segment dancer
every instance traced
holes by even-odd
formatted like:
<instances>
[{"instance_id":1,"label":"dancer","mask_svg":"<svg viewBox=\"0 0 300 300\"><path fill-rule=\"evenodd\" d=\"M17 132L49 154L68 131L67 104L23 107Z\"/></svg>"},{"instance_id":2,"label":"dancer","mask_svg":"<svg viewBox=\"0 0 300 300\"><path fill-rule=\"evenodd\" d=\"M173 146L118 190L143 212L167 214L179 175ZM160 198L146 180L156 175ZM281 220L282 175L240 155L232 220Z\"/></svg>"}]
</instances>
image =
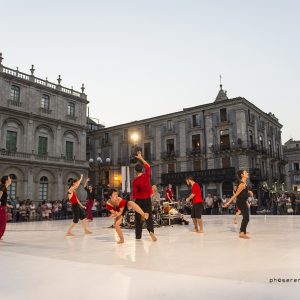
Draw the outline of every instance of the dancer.
<instances>
[{"instance_id":1,"label":"dancer","mask_svg":"<svg viewBox=\"0 0 300 300\"><path fill-rule=\"evenodd\" d=\"M137 173L137 177L133 181L133 189L132 198L135 202L143 211L148 213L149 217L146 221L147 229L149 233L152 240L157 242L157 239L154 233L154 227L152 215L151 198L152 190L150 182L150 176L151 172L150 165L144 160L140 151L138 151L136 158L143 164L145 169L145 173L143 173L143 166L139 163L134 167ZM135 215L135 229L136 239L141 239L142 235L142 229L143 223L141 219L141 215L136 212Z\"/></svg>"},{"instance_id":2,"label":"dancer","mask_svg":"<svg viewBox=\"0 0 300 300\"><path fill-rule=\"evenodd\" d=\"M86 190L87 194L87 201L86 205L87 209L87 220L91 222L93 221L92 209L94 205L95 201L95 193L94 188L90 185L88 185L90 178L87 178L86 182L84 184L84 189Z\"/></svg>"},{"instance_id":3,"label":"dancer","mask_svg":"<svg viewBox=\"0 0 300 300\"><path fill-rule=\"evenodd\" d=\"M8 195L7 190L11 183L11 179L10 176L4 176L1 178L0 191L0 240L1 240L5 232L6 228L6 208L13 208L13 206L7 204Z\"/></svg>"},{"instance_id":4,"label":"dancer","mask_svg":"<svg viewBox=\"0 0 300 300\"><path fill-rule=\"evenodd\" d=\"M120 227L123 218L122 218L126 211L131 209L135 210L138 214L142 216L142 218L146 220L149 218L149 214L144 212L137 204L132 201L128 201L128 202L124 199L120 198L118 195L117 190L113 189L111 189L108 194L109 199L106 204L106 208L110 211L112 219L113 217L114 219L114 223L116 230L117 233L119 237L119 241L116 242L119 244L124 243L124 238L123 233Z\"/></svg>"},{"instance_id":5,"label":"dancer","mask_svg":"<svg viewBox=\"0 0 300 300\"><path fill-rule=\"evenodd\" d=\"M246 182L249 176L248 172L244 170L241 170L236 173L240 182L239 183L236 191L230 199L224 206L224 208L228 207L233 200L237 198L236 204L238 209L240 210L243 217L240 229L239 237L242 238L246 239L250 239L250 237L247 233L246 229L249 222L249 209L247 203L248 195L253 193L248 190L246 183Z\"/></svg>"},{"instance_id":6,"label":"dancer","mask_svg":"<svg viewBox=\"0 0 300 300\"><path fill-rule=\"evenodd\" d=\"M194 225L194 229L193 231L197 233L204 233L204 230L202 218L202 213L204 208L203 204L203 200L200 186L199 184L195 182L194 178L192 176L188 176L186 179L186 183L192 187L192 191L191 195L185 200L188 202L192 199L193 199L193 203L191 213L191 217L193 221Z\"/></svg>"},{"instance_id":7,"label":"dancer","mask_svg":"<svg viewBox=\"0 0 300 300\"><path fill-rule=\"evenodd\" d=\"M72 231L76 224L81 220L85 235L86 234L90 234L92 233L89 229L86 222L85 213L82 209L86 209L86 207L82 205L78 198L77 197L75 190L79 187L83 177L83 175L81 175L80 179L73 179L69 187L68 192L68 198L70 202L72 205L73 221L69 227L66 236L71 236L75 235L72 232Z\"/></svg>"}]
</instances>

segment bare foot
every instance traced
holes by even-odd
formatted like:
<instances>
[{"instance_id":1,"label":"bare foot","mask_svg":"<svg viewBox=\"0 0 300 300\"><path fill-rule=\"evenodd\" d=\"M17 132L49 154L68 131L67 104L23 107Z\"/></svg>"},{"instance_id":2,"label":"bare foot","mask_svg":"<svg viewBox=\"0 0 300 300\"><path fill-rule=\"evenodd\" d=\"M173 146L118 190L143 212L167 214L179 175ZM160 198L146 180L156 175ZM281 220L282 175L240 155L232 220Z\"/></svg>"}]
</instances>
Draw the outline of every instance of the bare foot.
<instances>
[{"instance_id":1,"label":"bare foot","mask_svg":"<svg viewBox=\"0 0 300 300\"><path fill-rule=\"evenodd\" d=\"M121 244L124 243L124 239L119 239L121 240L117 241L117 244Z\"/></svg>"},{"instance_id":2,"label":"bare foot","mask_svg":"<svg viewBox=\"0 0 300 300\"><path fill-rule=\"evenodd\" d=\"M199 233L198 229L193 229L192 232L195 233Z\"/></svg>"},{"instance_id":3,"label":"bare foot","mask_svg":"<svg viewBox=\"0 0 300 300\"><path fill-rule=\"evenodd\" d=\"M156 242L154 241L157 241L157 238L153 232L151 232L149 233L152 240L152 241Z\"/></svg>"},{"instance_id":4,"label":"bare foot","mask_svg":"<svg viewBox=\"0 0 300 300\"><path fill-rule=\"evenodd\" d=\"M68 232L67 231L66 236L74 236L74 234L70 232Z\"/></svg>"},{"instance_id":5,"label":"bare foot","mask_svg":"<svg viewBox=\"0 0 300 300\"><path fill-rule=\"evenodd\" d=\"M241 238L246 239L250 239L250 235L249 237L248 235L244 233L240 233L239 236Z\"/></svg>"},{"instance_id":6,"label":"bare foot","mask_svg":"<svg viewBox=\"0 0 300 300\"><path fill-rule=\"evenodd\" d=\"M83 231L86 233L84 234L92 234L92 232L88 230Z\"/></svg>"},{"instance_id":7,"label":"bare foot","mask_svg":"<svg viewBox=\"0 0 300 300\"><path fill-rule=\"evenodd\" d=\"M148 213L144 213L143 217L146 221L149 217L149 214Z\"/></svg>"},{"instance_id":8,"label":"bare foot","mask_svg":"<svg viewBox=\"0 0 300 300\"><path fill-rule=\"evenodd\" d=\"M200 230L199 233L204 233L204 230Z\"/></svg>"}]
</instances>

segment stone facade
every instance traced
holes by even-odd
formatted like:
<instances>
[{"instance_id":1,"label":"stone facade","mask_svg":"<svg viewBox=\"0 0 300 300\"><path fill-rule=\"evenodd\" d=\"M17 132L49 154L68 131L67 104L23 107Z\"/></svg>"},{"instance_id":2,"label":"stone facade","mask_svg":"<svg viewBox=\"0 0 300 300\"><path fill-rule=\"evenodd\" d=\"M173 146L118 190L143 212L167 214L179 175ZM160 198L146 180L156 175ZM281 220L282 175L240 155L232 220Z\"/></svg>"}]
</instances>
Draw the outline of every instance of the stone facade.
<instances>
[{"instance_id":1,"label":"stone facade","mask_svg":"<svg viewBox=\"0 0 300 300\"><path fill-rule=\"evenodd\" d=\"M61 79L59 75L58 84L52 83L34 76L34 67L32 66L30 75L2 66L3 59L0 55L0 172L1 176L11 174L14 178L10 193L12 197L17 196L21 200L29 198L35 201L44 200L55 200L64 198L66 194L67 183L70 178L79 177L81 173L87 176L88 170L88 164L86 160L86 109L88 101L84 91L84 85L81 93L61 86ZM79 190L79 196L84 196L83 192Z\"/></svg>"},{"instance_id":2,"label":"stone facade","mask_svg":"<svg viewBox=\"0 0 300 300\"><path fill-rule=\"evenodd\" d=\"M221 194L226 193L231 193L236 171L240 169L250 170L251 179L255 192L259 194L259 188L266 180L270 185L276 181L282 180L284 168L281 137L281 130L282 126L273 114L264 112L244 98L240 97L230 99L220 85L220 90L214 102L184 109L178 112L121 125L101 129L89 132L89 151L91 158L95 159L98 155L111 158L111 165L109 177L109 184L116 187L120 187L120 167L129 164L128 158L131 154L133 143L130 138L135 131L140 137L137 145L142 147L144 155L152 167L152 179L153 183L164 186L168 183L173 183L179 196L183 196L187 191L184 181L184 176L191 173L202 183L204 194L211 193ZM131 165L131 177L134 176L133 165ZM207 170L212 170L208 174Z\"/></svg>"},{"instance_id":3,"label":"stone facade","mask_svg":"<svg viewBox=\"0 0 300 300\"><path fill-rule=\"evenodd\" d=\"M284 157L287 163L285 169L286 167L286 190L289 191L300 191L300 141L295 141L291 139L285 143L283 149L284 153Z\"/></svg>"}]
</instances>

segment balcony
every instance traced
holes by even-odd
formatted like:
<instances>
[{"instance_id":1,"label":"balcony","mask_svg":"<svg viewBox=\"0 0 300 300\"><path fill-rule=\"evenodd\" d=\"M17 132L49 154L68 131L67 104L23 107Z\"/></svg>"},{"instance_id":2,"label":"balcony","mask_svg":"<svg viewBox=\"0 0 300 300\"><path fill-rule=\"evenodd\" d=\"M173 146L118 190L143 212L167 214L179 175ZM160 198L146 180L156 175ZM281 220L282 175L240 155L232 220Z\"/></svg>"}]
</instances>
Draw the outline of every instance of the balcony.
<instances>
[{"instance_id":1,"label":"balcony","mask_svg":"<svg viewBox=\"0 0 300 300\"><path fill-rule=\"evenodd\" d=\"M173 151L169 152L162 152L161 155L161 159L167 161L175 160L178 156L179 158L179 153L176 151Z\"/></svg>"},{"instance_id":2,"label":"balcony","mask_svg":"<svg viewBox=\"0 0 300 300\"><path fill-rule=\"evenodd\" d=\"M88 163L85 161L80 160L76 160L75 157L69 160L63 155L60 157L54 156L50 156L46 154L45 155L30 153L20 152L16 151L16 152L9 151L5 149L0 149L0 157L2 157L6 159L13 159L17 161L40 162L52 164L56 163L63 164L61 163L74 164L84 166Z\"/></svg>"},{"instance_id":3,"label":"balcony","mask_svg":"<svg viewBox=\"0 0 300 300\"><path fill-rule=\"evenodd\" d=\"M69 120L76 121L77 119L77 117L73 115L67 115L67 120Z\"/></svg>"},{"instance_id":4,"label":"balcony","mask_svg":"<svg viewBox=\"0 0 300 300\"><path fill-rule=\"evenodd\" d=\"M202 155L202 153L201 148L197 147L195 148L191 148L186 150L186 155L190 157L197 157Z\"/></svg>"},{"instance_id":5,"label":"balcony","mask_svg":"<svg viewBox=\"0 0 300 300\"><path fill-rule=\"evenodd\" d=\"M162 127L162 135L175 135L176 133L175 126L173 125L172 127L168 128L165 126Z\"/></svg>"},{"instance_id":6,"label":"balcony","mask_svg":"<svg viewBox=\"0 0 300 300\"><path fill-rule=\"evenodd\" d=\"M8 102L8 106L23 107L23 102L19 102L21 101L9 99Z\"/></svg>"},{"instance_id":7,"label":"balcony","mask_svg":"<svg viewBox=\"0 0 300 300\"><path fill-rule=\"evenodd\" d=\"M52 110L45 108L41 107L40 110L41 113L46 114L51 114L52 112Z\"/></svg>"}]
</instances>

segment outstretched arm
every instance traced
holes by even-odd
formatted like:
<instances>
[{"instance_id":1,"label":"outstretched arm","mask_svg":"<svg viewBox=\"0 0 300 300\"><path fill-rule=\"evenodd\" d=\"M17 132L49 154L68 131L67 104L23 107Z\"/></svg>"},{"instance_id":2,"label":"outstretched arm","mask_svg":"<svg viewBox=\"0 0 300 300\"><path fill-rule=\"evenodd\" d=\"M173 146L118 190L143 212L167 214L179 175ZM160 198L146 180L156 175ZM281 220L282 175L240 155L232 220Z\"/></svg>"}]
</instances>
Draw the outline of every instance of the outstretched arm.
<instances>
[{"instance_id":1,"label":"outstretched arm","mask_svg":"<svg viewBox=\"0 0 300 300\"><path fill-rule=\"evenodd\" d=\"M69 189L69 193L70 191L71 193L75 191L73 190L76 190L80 185L83 178L83 174L81 174L81 176L79 180L73 185L75 186L73 186Z\"/></svg>"},{"instance_id":2,"label":"outstretched arm","mask_svg":"<svg viewBox=\"0 0 300 300\"><path fill-rule=\"evenodd\" d=\"M138 153L137 151L137 155L136 158L141 161L144 165L146 165L150 166L148 162L143 158L141 151L139 151Z\"/></svg>"},{"instance_id":3,"label":"outstretched arm","mask_svg":"<svg viewBox=\"0 0 300 300\"><path fill-rule=\"evenodd\" d=\"M238 187L237 190L230 199L223 207L225 208L229 206L234 199L236 199L237 196L245 189L246 185L245 183L241 183Z\"/></svg>"},{"instance_id":4,"label":"outstretched arm","mask_svg":"<svg viewBox=\"0 0 300 300\"><path fill-rule=\"evenodd\" d=\"M89 179L88 177L84 184L84 188L86 188L88 184L89 180L90 182L90 177Z\"/></svg>"}]
</instances>

